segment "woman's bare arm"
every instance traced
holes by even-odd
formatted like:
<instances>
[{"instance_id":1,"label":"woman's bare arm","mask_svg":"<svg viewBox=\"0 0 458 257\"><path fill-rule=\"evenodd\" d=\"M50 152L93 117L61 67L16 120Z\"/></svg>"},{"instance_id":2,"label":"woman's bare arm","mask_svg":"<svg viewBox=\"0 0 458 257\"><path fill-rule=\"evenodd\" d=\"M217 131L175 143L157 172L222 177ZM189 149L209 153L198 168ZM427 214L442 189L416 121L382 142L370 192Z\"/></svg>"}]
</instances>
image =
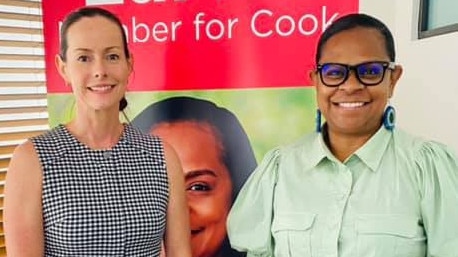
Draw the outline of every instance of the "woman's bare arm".
<instances>
[{"instance_id":1,"label":"woman's bare arm","mask_svg":"<svg viewBox=\"0 0 458 257\"><path fill-rule=\"evenodd\" d=\"M167 213L167 221L165 237L165 242L164 240L166 255L168 257L191 257L190 235L189 214L186 199L184 181L184 176L181 164L175 151L170 145L164 142L164 149L167 167L169 182L169 201Z\"/></svg>"},{"instance_id":2,"label":"woman's bare arm","mask_svg":"<svg viewBox=\"0 0 458 257\"><path fill-rule=\"evenodd\" d=\"M29 140L15 149L7 171L5 187L4 212L4 225L7 255L10 257L42 257L44 254L44 242L42 210L42 172L39 160L32 143Z\"/></svg>"}]
</instances>

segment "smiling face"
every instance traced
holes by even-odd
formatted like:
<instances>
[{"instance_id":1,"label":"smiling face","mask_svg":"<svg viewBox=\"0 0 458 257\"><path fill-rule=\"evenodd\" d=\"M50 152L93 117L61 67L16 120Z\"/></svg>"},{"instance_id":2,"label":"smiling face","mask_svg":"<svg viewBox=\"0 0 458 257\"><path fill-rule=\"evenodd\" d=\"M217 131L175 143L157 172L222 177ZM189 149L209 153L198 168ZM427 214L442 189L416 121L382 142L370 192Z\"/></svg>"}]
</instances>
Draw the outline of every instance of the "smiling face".
<instances>
[{"instance_id":1,"label":"smiling face","mask_svg":"<svg viewBox=\"0 0 458 257\"><path fill-rule=\"evenodd\" d=\"M392 95L396 83L400 76L402 71L400 66L396 66L395 71L387 70L384 79L380 84L373 86L364 86L358 81L352 71L347 81L338 87L326 87L321 81L318 73L312 73L311 77L317 91L317 100L319 108L326 119L328 126L328 133L335 135L353 135L367 137L375 133L380 128L383 113L388 100ZM319 64L328 63L339 63L353 65L373 61L390 61L385 45L385 41L381 33L374 29L361 27L357 27L344 31L340 32L331 37L323 46Z\"/></svg>"},{"instance_id":2,"label":"smiling face","mask_svg":"<svg viewBox=\"0 0 458 257\"><path fill-rule=\"evenodd\" d=\"M72 24L69 28L66 35L68 46L64 62L59 56L56 56L56 64L61 75L64 79L72 88L79 109L97 110L114 109L118 111L120 99L124 96L128 79L132 69L131 59L126 57L120 28L113 21L101 16L84 17Z\"/></svg>"},{"instance_id":3,"label":"smiling face","mask_svg":"<svg viewBox=\"0 0 458 257\"><path fill-rule=\"evenodd\" d=\"M184 171L187 194L187 200L190 213L191 235L191 240L193 257L216 257L222 243L226 237L226 220L231 204L232 188L232 184L228 169L223 162L222 154L223 147L220 141L216 136L215 131L209 124L186 121L181 122L167 123L162 123L154 128L150 133L161 137L174 147L182 163Z\"/></svg>"}]
</instances>

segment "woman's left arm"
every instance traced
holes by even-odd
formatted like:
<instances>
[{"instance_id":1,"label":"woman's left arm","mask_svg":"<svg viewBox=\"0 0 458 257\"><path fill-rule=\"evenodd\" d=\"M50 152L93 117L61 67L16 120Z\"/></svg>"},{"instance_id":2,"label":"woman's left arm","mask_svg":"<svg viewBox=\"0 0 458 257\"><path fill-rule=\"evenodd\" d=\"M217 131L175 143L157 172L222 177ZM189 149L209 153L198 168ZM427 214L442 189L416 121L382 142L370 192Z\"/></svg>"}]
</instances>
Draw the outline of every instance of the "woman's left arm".
<instances>
[{"instance_id":1,"label":"woman's left arm","mask_svg":"<svg viewBox=\"0 0 458 257\"><path fill-rule=\"evenodd\" d=\"M165 234L164 243L166 255L168 257L191 257L190 235L189 212L186 201L184 178L182 167L178 157L174 149L170 145L163 141L169 184L169 200L167 212L166 230Z\"/></svg>"},{"instance_id":2,"label":"woman's left arm","mask_svg":"<svg viewBox=\"0 0 458 257\"><path fill-rule=\"evenodd\" d=\"M422 183L420 184L422 196L421 206L424 225L427 236L428 252L428 256L453 257L458 253L458 161L456 155L448 147L438 143L431 142L424 145L416 159L417 165L419 166L421 179Z\"/></svg>"}]
</instances>

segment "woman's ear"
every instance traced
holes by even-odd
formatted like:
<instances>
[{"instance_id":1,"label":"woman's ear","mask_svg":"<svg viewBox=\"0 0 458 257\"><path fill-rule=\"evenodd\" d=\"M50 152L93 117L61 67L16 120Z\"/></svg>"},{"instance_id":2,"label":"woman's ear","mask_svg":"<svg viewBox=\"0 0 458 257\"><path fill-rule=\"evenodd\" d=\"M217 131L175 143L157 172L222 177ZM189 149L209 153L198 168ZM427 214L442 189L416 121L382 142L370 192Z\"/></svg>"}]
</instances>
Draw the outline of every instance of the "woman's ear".
<instances>
[{"instance_id":1,"label":"woman's ear","mask_svg":"<svg viewBox=\"0 0 458 257\"><path fill-rule=\"evenodd\" d=\"M59 54L56 54L55 59L55 64L58 71L60 75L64 80L66 84L69 84L69 80L66 67L67 64L66 63L61 57Z\"/></svg>"},{"instance_id":2,"label":"woman's ear","mask_svg":"<svg viewBox=\"0 0 458 257\"><path fill-rule=\"evenodd\" d=\"M312 85L316 86L319 78L318 79L318 74L315 69L312 69L308 71L308 75L310 79L310 80L312 83Z\"/></svg>"},{"instance_id":3,"label":"woman's ear","mask_svg":"<svg viewBox=\"0 0 458 257\"><path fill-rule=\"evenodd\" d=\"M395 87L396 86L398 81L402 75L403 71L403 69L401 65L396 65L394 70L391 73L390 80L391 78L390 85L390 95L392 95Z\"/></svg>"},{"instance_id":4,"label":"woman's ear","mask_svg":"<svg viewBox=\"0 0 458 257\"><path fill-rule=\"evenodd\" d=\"M129 76L133 71L134 61L134 58L132 54L131 53L128 59L127 58L129 72Z\"/></svg>"}]
</instances>

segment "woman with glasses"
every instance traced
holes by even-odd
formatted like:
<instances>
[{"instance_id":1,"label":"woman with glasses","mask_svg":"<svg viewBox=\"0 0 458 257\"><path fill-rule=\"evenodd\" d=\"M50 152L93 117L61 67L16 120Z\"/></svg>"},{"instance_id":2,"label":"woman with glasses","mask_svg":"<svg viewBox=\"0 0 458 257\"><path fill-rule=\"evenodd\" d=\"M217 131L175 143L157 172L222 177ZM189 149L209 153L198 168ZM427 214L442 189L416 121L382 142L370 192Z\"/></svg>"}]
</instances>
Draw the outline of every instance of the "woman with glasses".
<instances>
[{"instance_id":1,"label":"woman with glasses","mask_svg":"<svg viewBox=\"0 0 458 257\"><path fill-rule=\"evenodd\" d=\"M458 165L456 157L448 147L439 143L412 136L395 127L394 108L388 104L402 71L401 66L395 64L395 49L392 34L382 22L366 14L350 14L339 19L327 28L318 42L316 57L316 69L309 73L316 90L318 107L316 131L289 145L276 148L269 152L241 190L231 210L228 220L228 233L232 247L240 251L248 252L248 256L283 256L395 257L458 256ZM322 125L321 114L327 121Z\"/></svg>"}]
</instances>

